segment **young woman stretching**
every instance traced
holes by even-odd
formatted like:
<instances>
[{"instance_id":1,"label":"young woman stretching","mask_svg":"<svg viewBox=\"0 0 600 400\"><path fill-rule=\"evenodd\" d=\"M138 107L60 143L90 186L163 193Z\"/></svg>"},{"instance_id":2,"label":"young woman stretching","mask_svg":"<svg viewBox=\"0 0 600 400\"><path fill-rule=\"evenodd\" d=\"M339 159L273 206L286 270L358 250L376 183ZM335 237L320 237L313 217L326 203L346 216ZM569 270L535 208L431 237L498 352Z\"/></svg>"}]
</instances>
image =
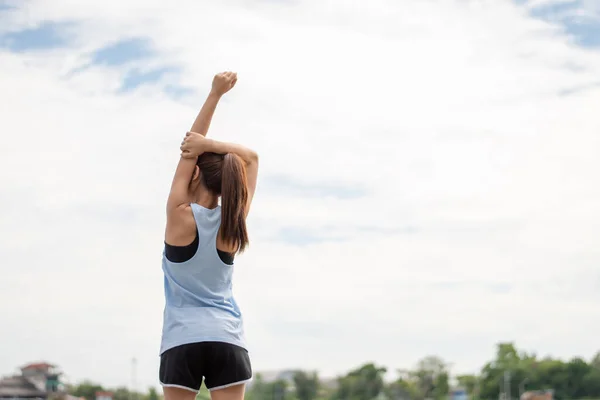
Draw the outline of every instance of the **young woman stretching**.
<instances>
[{"instance_id":1,"label":"young woman stretching","mask_svg":"<svg viewBox=\"0 0 600 400\"><path fill-rule=\"evenodd\" d=\"M161 346L160 381L164 389L165 400L194 400L203 380L210 392L212 400L240 400L244 398L245 384L252 378L252 369L246 347L242 315L232 293L232 277L234 256L246 248L249 241L245 222L255 190L258 170L258 157L256 153L240 145L220 142L205 138L218 100L235 85L237 78L235 73L227 72L215 75L210 94L181 146L181 157L174 176L167 204L167 219L162 267L164 272L165 306Z\"/></svg>"}]
</instances>

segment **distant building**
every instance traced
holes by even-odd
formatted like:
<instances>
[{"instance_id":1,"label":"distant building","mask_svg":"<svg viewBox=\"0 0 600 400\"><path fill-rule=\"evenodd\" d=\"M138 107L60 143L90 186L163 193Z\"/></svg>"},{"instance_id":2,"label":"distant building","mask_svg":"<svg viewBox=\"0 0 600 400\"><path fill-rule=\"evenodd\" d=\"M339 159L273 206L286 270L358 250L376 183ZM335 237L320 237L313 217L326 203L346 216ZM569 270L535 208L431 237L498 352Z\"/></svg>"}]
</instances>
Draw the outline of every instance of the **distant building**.
<instances>
[{"instance_id":1,"label":"distant building","mask_svg":"<svg viewBox=\"0 0 600 400\"><path fill-rule=\"evenodd\" d=\"M38 363L33 363L21 367L21 375L26 378L36 386L40 390L49 393L58 393L62 388L59 379L61 373L56 366L45 362Z\"/></svg>"},{"instance_id":2,"label":"distant building","mask_svg":"<svg viewBox=\"0 0 600 400\"><path fill-rule=\"evenodd\" d=\"M16 376L7 377L0 379L0 399L7 399L14 400L27 399L44 400L48 397L46 392L38 389L33 383L29 381L26 377L15 375Z\"/></svg>"},{"instance_id":3,"label":"distant building","mask_svg":"<svg viewBox=\"0 0 600 400\"><path fill-rule=\"evenodd\" d=\"M545 390L529 391L525 392L521 395L520 400L553 400L553 398L554 390L550 389L549 390Z\"/></svg>"},{"instance_id":4,"label":"distant building","mask_svg":"<svg viewBox=\"0 0 600 400\"><path fill-rule=\"evenodd\" d=\"M61 384L59 379L61 374L57 367L51 364L44 362L27 364L20 368L20 374L2 378L0 380L0 399L8 399L12 400L31 399L44 400L53 395L65 397L63 385Z\"/></svg>"}]
</instances>

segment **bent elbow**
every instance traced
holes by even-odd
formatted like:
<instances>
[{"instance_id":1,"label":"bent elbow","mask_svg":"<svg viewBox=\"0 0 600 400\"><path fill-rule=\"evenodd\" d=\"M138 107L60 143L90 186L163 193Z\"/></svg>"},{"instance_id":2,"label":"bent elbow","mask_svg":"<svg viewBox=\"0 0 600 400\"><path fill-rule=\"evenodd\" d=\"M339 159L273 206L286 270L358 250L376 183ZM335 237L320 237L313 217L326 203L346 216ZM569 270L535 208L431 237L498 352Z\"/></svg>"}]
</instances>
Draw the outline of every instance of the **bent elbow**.
<instances>
[{"instance_id":1,"label":"bent elbow","mask_svg":"<svg viewBox=\"0 0 600 400\"><path fill-rule=\"evenodd\" d=\"M258 153L252 150L250 150L249 155L249 162L252 163L258 163L259 159Z\"/></svg>"}]
</instances>

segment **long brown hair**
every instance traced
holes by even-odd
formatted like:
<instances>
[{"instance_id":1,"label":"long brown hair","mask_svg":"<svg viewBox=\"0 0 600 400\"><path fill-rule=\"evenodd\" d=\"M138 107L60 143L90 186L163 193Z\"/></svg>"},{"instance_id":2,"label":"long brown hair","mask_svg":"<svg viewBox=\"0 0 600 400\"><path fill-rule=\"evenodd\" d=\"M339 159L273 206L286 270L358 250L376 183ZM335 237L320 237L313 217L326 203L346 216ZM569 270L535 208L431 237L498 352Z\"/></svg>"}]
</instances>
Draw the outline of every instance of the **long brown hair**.
<instances>
[{"instance_id":1,"label":"long brown hair","mask_svg":"<svg viewBox=\"0 0 600 400\"><path fill-rule=\"evenodd\" d=\"M202 173L202 181L207 189L217 195L221 195L221 217L220 238L226 243L237 246L239 252L243 252L249 243L245 219L248 196L246 169L243 160L235 154L231 153L223 155L212 153L204 153L198 157L197 165Z\"/></svg>"}]
</instances>

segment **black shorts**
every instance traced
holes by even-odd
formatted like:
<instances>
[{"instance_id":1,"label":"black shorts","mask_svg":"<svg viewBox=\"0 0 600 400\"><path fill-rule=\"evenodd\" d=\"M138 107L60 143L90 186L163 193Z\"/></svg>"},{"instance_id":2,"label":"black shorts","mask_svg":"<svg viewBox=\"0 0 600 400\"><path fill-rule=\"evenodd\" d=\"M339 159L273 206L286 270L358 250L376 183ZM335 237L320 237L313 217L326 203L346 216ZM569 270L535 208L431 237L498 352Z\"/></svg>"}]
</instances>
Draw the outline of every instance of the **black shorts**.
<instances>
[{"instance_id":1,"label":"black shorts","mask_svg":"<svg viewBox=\"0 0 600 400\"><path fill-rule=\"evenodd\" d=\"M199 391L203 381L209 390L221 389L250 381L252 377L252 370L249 355L246 349L225 342L198 342L179 346L165 351L161 356L159 375L161 385L165 387L177 387L197 392Z\"/></svg>"}]
</instances>

